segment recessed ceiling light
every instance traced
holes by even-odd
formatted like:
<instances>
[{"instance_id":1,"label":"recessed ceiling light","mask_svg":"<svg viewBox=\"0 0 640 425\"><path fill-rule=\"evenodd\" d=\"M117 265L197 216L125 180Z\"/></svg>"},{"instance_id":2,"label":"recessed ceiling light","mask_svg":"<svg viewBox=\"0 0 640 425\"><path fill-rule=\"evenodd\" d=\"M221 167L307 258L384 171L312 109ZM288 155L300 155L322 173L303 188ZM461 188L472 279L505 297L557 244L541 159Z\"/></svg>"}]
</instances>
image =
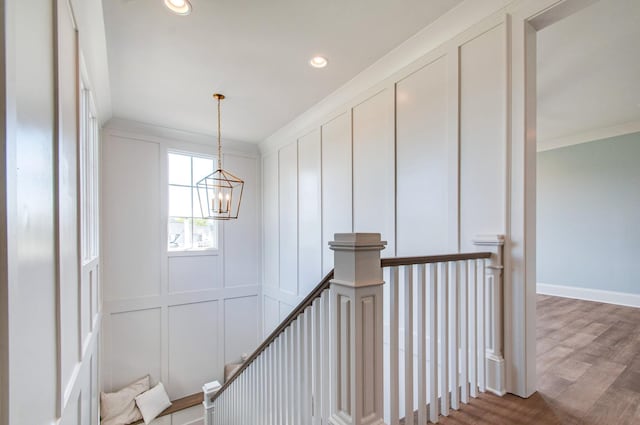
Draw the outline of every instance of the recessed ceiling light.
<instances>
[{"instance_id":1,"label":"recessed ceiling light","mask_svg":"<svg viewBox=\"0 0 640 425\"><path fill-rule=\"evenodd\" d=\"M327 64L328 63L327 59L321 56L314 56L309 62L310 65L315 68L324 68Z\"/></svg>"},{"instance_id":2,"label":"recessed ceiling light","mask_svg":"<svg viewBox=\"0 0 640 425\"><path fill-rule=\"evenodd\" d=\"M170 10L176 14L180 15L185 16L190 14L192 8L189 0L164 0L165 6Z\"/></svg>"}]
</instances>

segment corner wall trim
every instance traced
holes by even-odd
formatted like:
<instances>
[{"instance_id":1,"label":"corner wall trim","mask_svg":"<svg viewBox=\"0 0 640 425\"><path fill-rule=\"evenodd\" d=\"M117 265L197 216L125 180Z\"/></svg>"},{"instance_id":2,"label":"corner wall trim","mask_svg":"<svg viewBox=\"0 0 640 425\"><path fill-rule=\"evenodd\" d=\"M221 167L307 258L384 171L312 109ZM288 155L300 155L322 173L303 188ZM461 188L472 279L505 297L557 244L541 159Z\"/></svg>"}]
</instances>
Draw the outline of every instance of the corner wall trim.
<instances>
[{"instance_id":1,"label":"corner wall trim","mask_svg":"<svg viewBox=\"0 0 640 425\"><path fill-rule=\"evenodd\" d=\"M585 288L569 286L541 283L537 283L537 292L538 294L555 296L606 303L632 307L640 308L640 294L635 294Z\"/></svg>"}]
</instances>

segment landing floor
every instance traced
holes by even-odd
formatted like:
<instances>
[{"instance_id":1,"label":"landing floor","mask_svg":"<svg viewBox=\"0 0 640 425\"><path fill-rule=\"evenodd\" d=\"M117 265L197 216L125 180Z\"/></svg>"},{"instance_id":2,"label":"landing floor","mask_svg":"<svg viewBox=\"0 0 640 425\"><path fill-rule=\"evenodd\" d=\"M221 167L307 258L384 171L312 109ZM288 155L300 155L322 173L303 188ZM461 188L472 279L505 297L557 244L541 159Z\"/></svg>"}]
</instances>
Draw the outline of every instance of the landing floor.
<instances>
[{"instance_id":1,"label":"landing floor","mask_svg":"<svg viewBox=\"0 0 640 425\"><path fill-rule=\"evenodd\" d=\"M537 296L537 356L538 392L528 399L508 395L502 398L488 394L484 394L448 417L439 422L444 425L505 425L509 424L564 425L636 425L640 424L640 309L627 307L547 296Z\"/></svg>"}]
</instances>

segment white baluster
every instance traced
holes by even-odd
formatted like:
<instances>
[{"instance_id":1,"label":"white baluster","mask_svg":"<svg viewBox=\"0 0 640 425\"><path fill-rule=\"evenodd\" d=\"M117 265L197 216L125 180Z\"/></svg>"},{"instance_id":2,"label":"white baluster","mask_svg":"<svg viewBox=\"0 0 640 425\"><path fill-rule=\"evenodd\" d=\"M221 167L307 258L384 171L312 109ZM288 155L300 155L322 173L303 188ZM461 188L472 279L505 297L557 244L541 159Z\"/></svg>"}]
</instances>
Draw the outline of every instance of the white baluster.
<instances>
[{"instance_id":1,"label":"white baluster","mask_svg":"<svg viewBox=\"0 0 640 425\"><path fill-rule=\"evenodd\" d=\"M306 336L307 334L306 343L307 350L306 359L306 371L307 379L306 398L305 403L307 411L307 422L305 423L311 424L313 415L312 411L313 407L312 403L313 401L313 357L312 353L313 345L313 316L312 307L308 306L304 314L307 316L306 325Z\"/></svg>"},{"instance_id":2,"label":"white baluster","mask_svg":"<svg viewBox=\"0 0 640 425\"><path fill-rule=\"evenodd\" d=\"M332 355L339 391L333 395L335 403L335 409L330 418L330 423L334 425L364 425L383 425L383 371L382 356L383 352L382 291L383 280L380 265L380 252L387 243L380 241L380 234L336 234L330 246L334 253L335 274L331 282L332 304L336 309L332 311L332 329L335 334L332 347Z\"/></svg>"},{"instance_id":3,"label":"white baluster","mask_svg":"<svg viewBox=\"0 0 640 425\"><path fill-rule=\"evenodd\" d=\"M426 269L424 264L420 264L417 268L417 333L418 337L417 341L418 345L418 425L426 425L427 419L427 381L426 376L427 372L426 368L427 356L426 337L427 339L426 328L426 305L425 301L426 297Z\"/></svg>"},{"instance_id":4,"label":"white baluster","mask_svg":"<svg viewBox=\"0 0 640 425\"><path fill-rule=\"evenodd\" d=\"M248 411L245 406L249 398L248 396L247 385L248 375L245 373L241 373L241 395L239 398L239 409L241 414L239 416L241 419L241 423L248 423L248 419L247 415Z\"/></svg>"},{"instance_id":5,"label":"white baluster","mask_svg":"<svg viewBox=\"0 0 640 425\"><path fill-rule=\"evenodd\" d=\"M460 292L460 356L461 354L460 363L461 401L465 404L469 402L468 368L468 359L469 355L468 348L468 300L467 293L468 295L467 278L468 274L467 269L468 265L468 261L464 261L459 264L458 276L459 274Z\"/></svg>"},{"instance_id":6,"label":"white baluster","mask_svg":"<svg viewBox=\"0 0 640 425\"><path fill-rule=\"evenodd\" d=\"M403 266L404 272L404 325L405 335L404 333L405 345L404 349L405 355L405 425L413 425L414 421L413 394L413 380L414 376L413 365L413 272L413 266Z\"/></svg>"},{"instance_id":7,"label":"white baluster","mask_svg":"<svg viewBox=\"0 0 640 425\"><path fill-rule=\"evenodd\" d=\"M268 347L262 354L263 358L262 363L262 379L261 410L262 413L261 418L261 423L269 424L269 372L268 351Z\"/></svg>"},{"instance_id":8,"label":"white baluster","mask_svg":"<svg viewBox=\"0 0 640 425\"><path fill-rule=\"evenodd\" d=\"M258 383L257 390L257 395L258 399L257 414L256 423L266 424L266 421L264 413L264 394L265 390L264 385L264 365L265 353L263 350L259 357L258 363L257 374Z\"/></svg>"},{"instance_id":9,"label":"white baluster","mask_svg":"<svg viewBox=\"0 0 640 425\"><path fill-rule=\"evenodd\" d=\"M297 372L291 367L291 362L292 358L291 354L292 338L292 328L290 324L285 331L285 345L284 349L285 359L285 365L284 369L285 373L284 379L285 395L286 423L289 424L293 424L293 407L291 402L291 398L293 393L291 382L291 376Z\"/></svg>"},{"instance_id":10,"label":"white baluster","mask_svg":"<svg viewBox=\"0 0 640 425\"><path fill-rule=\"evenodd\" d=\"M321 300L322 326L322 345L323 349L321 354L322 358L322 368L323 372L322 387L322 423L323 425L327 424L330 413L330 378L331 374L330 359L331 356L328 354L332 352L330 333L330 291L326 290L322 293Z\"/></svg>"},{"instance_id":11,"label":"white baluster","mask_svg":"<svg viewBox=\"0 0 640 425\"><path fill-rule=\"evenodd\" d=\"M301 339L300 344L301 348L300 357L300 366L299 373L301 378L300 385L300 406L302 423L308 423L307 389L308 387L307 360L308 349L307 344L309 336L307 332L308 316L303 312L299 317L301 321L300 337Z\"/></svg>"},{"instance_id":12,"label":"white baluster","mask_svg":"<svg viewBox=\"0 0 640 425\"><path fill-rule=\"evenodd\" d=\"M477 311L478 323L477 356L478 384L480 392L485 392L485 362L486 352L485 329L485 275L484 260L477 260L476 265L479 275L477 293L478 306Z\"/></svg>"},{"instance_id":13,"label":"white baluster","mask_svg":"<svg viewBox=\"0 0 640 425\"><path fill-rule=\"evenodd\" d=\"M285 405L286 403L284 390L285 374L285 368L287 367L285 363L284 352L284 333L281 333L278 339L278 424L285 424L286 419L285 410Z\"/></svg>"},{"instance_id":14,"label":"white baluster","mask_svg":"<svg viewBox=\"0 0 640 425\"><path fill-rule=\"evenodd\" d=\"M440 374L440 386L441 408L441 414L445 416L449 415L449 390L448 349L448 276L447 263L438 263L439 268L440 298L439 304L440 310L439 318L440 330L439 337L440 335L439 347L440 351L439 358L441 363Z\"/></svg>"},{"instance_id":15,"label":"white baluster","mask_svg":"<svg viewBox=\"0 0 640 425\"><path fill-rule=\"evenodd\" d=\"M434 423L438 422L439 413L438 398L438 329L438 306L437 268L436 264L429 264L428 294L429 306L429 399L429 420Z\"/></svg>"},{"instance_id":16,"label":"white baluster","mask_svg":"<svg viewBox=\"0 0 640 425\"><path fill-rule=\"evenodd\" d=\"M297 372L294 376L294 396L293 396L295 424L304 423L301 414L301 399L300 395L301 389L301 374L302 342L301 335L302 321L302 317L299 315L295 322L295 342L294 347L293 368Z\"/></svg>"},{"instance_id":17,"label":"white baluster","mask_svg":"<svg viewBox=\"0 0 640 425\"><path fill-rule=\"evenodd\" d=\"M469 370L470 396L474 398L478 397L477 386L477 346L476 342L477 328L477 317L476 313L477 301L477 278L475 262L471 260L469 270L469 290L468 294L469 316Z\"/></svg>"},{"instance_id":18,"label":"white baluster","mask_svg":"<svg viewBox=\"0 0 640 425\"><path fill-rule=\"evenodd\" d=\"M259 423L259 390L258 386L259 378L258 371L259 373L259 363L260 355L253 360L252 366L252 372L251 374L252 378L252 382L251 391L253 396L252 399L252 412L250 415L250 420L254 423Z\"/></svg>"},{"instance_id":19,"label":"white baluster","mask_svg":"<svg viewBox=\"0 0 640 425\"><path fill-rule=\"evenodd\" d=\"M288 371L286 378L286 386L287 388L285 400L287 412L286 417L286 424L295 424L295 410L292 402L295 391L294 385L295 381L294 377L298 372L294 367L294 359L295 329L293 325L295 321L290 324L288 328L286 350L286 356L287 360L285 366Z\"/></svg>"},{"instance_id":20,"label":"white baluster","mask_svg":"<svg viewBox=\"0 0 640 425\"><path fill-rule=\"evenodd\" d=\"M449 337L450 344L449 351L450 380L451 396L451 407L455 410L459 410L459 368L458 364L459 360L458 343L458 306L459 302L458 295L458 287L459 283L456 262L449 262L448 264L450 275L449 283L450 291L450 303L449 328L450 332Z\"/></svg>"},{"instance_id":21,"label":"white baluster","mask_svg":"<svg viewBox=\"0 0 640 425\"><path fill-rule=\"evenodd\" d=\"M269 359L268 366L269 374L268 378L269 386L269 394L268 407L269 421L270 425L277 425L276 418L276 390L275 359L274 352L275 344L273 341L269 346Z\"/></svg>"},{"instance_id":22,"label":"white baluster","mask_svg":"<svg viewBox=\"0 0 640 425\"><path fill-rule=\"evenodd\" d=\"M313 371L312 375L313 379L312 416L314 425L320 425L320 405L322 372L320 358L322 347L320 343L320 299L315 299L311 307L313 319L312 357Z\"/></svg>"},{"instance_id":23,"label":"white baluster","mask_svg":"<svg viewBox=\"0 0 640 425\"><path fill-rule=\"evenodd\" d=\"M309 416L307 400L307 393L309 385L308 362L308 357L309 351L308 347L309 335L308 330L309 318L305 311L299 316L302 320L302 356L300 373L302 377L301 396L301 405L302 423L308 423Z\"/></svg>"},{"instance_id":24,"label":"white baluster","mask_svg":"<svg viewBox=\"0 0 640 425\"><path fill-rule=\"evenodd\" d=\"M399 307L400 303L399 296L399 290L398 267L392 267L390 271L389 293L390 303L389 333L390 343L390 353L389 357L390 365L389 369L390 395L390 425L399 425L399 414Z\"/></svg>"}]
</instances>

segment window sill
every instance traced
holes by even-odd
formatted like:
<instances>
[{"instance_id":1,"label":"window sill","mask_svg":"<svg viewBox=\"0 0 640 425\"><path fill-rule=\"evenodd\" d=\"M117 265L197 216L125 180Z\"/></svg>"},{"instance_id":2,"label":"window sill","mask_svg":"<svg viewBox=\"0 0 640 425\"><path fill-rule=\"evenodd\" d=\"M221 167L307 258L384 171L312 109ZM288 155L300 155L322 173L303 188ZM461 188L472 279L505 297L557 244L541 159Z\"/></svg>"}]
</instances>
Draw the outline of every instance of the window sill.
<instances>
[{"instance_id":1,"label":"window sill","mask_svg":"<svg viewBox=\"0 0 640 425\"><path fill-rule=\"evenodd\" d=\"M174 257L195 256L219 256L219 249L188 249L186 250L167 250L167 257Z\"/></svg>"}]
</instances>

